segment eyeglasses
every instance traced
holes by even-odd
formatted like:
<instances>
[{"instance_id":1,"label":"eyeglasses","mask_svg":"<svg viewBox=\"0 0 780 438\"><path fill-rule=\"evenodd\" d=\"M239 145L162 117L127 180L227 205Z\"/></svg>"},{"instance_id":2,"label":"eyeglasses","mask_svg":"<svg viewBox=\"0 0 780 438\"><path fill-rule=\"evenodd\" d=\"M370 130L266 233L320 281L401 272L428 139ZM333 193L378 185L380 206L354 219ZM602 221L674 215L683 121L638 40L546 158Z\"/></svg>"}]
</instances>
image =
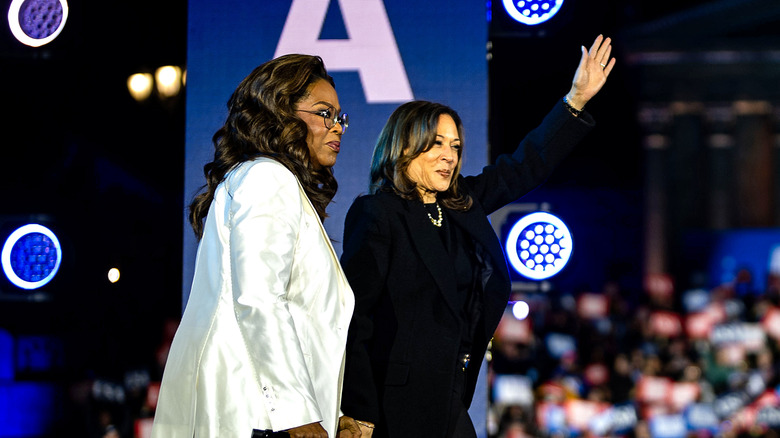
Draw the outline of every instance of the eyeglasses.
<instances>
[{"instance_id":1,"label":"eyeglasses","mask_svg":"<svg viewBox=\"0 0 780 438\"><path fill-rule=\"evenodd\" d=\"M349 125L349 118L348 114L344 113L340 115L333 115L333 111L330 109L326 109L314 111L299 109L296 110L320 116L323 118L325 127L330 130L337 123L341 126L342 130L342 135L346 130Z\"/></svg>"}]
</instances>

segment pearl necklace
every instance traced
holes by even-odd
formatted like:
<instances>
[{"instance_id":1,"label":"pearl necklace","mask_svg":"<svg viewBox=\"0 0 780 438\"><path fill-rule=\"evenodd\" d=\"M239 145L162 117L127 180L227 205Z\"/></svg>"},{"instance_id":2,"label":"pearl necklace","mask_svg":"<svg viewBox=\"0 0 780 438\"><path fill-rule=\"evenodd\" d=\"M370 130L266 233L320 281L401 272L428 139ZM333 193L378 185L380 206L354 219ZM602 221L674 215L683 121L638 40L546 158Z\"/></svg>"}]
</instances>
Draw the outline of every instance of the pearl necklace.
<instances>
[{"instance_id":1,"label":"pearl necklace","mask_svg":"<svg viewBox=\"0 0 780 438\"><path fill-rule=\"evenodd\" d=\"M438 213L438 219L434 219L431 215L430 213L427 213L428 216L433 225L437 227L441 227L442 226L443 216L442 211L437 201L436 206Z\"/></svg>"}]
</instances>

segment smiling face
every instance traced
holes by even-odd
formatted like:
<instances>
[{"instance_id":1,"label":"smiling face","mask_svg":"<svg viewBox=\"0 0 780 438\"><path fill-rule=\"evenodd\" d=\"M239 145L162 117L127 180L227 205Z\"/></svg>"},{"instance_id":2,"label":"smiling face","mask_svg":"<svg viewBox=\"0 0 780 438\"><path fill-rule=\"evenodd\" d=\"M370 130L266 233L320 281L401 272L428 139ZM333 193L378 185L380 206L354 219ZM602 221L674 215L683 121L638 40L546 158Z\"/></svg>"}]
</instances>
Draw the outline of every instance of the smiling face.
<instances>
[{"instance_id":1,"label":"smiling face","mask_svg":"<svg viewBox=\"0 0 780 438\"><path fill-rule=\"evenodd\" d=\"M435 202L437 193L446 191L450 187L459 159L459 153L461 149L461 144L456 123L450 115L443 114L439 116L434 144L426 151L421 153L410 162L407 170L407 174L411 180L415 182L424 202L428 203Z\"/></svg>"},{"instance_id":2,"label":"smiling face","mask_svg":"<svg viewBox=\"0 0 780 438\"><path fill-rule=\"evenodd\" d=\"M342 134L342 127L336 122L330 129L326 128L324 117L318 113L327 112L331 120L337 114L341 114L341 109L335 89L326 80L319 80L310 85L307 96L296 104L297 113L308 126L307 144L309 149L311 162L314 168L318 170L324 167L332 167L336 162L337 155L340 150L340 142Z\"/></svg>"}]
</instances>

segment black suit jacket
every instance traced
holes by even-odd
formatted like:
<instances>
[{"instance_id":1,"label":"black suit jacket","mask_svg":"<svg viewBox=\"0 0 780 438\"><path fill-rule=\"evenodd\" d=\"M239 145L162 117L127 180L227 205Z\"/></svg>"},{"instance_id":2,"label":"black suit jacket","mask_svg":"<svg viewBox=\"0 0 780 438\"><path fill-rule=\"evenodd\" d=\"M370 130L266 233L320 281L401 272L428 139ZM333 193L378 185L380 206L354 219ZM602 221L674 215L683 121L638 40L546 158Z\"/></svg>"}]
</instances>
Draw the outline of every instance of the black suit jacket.
<instances>
[{"instance_id":1,"label":"black suit jacket","mask_svg":"<svg viewBox=\"0 0 780 438\"><path fill-rule=\"evenodd\" d=\"M376 423L375 437L432 437L445 435L455 373L460 372L457 361L462 331L457 302L454 266L421 201L404 199L389 191L356 198L346 217L341 263L357 299L348 339L342 410L347 416ZM545 118L542 124L527 136L512 155L501 156L494 165L485 167L479 176L459 177L460 188L473 198L473 207L467 211L446 210L446 221L463 229L475 244L483 287L481 315L473 341L467 384L467 400L472 398L482 358L506 306L510 290L509 276L502 248L486 216L527 193L548 178L554 168L593 126L593 120L586 112L576 119L559 102Z\"/></svg>"}]
</instances>

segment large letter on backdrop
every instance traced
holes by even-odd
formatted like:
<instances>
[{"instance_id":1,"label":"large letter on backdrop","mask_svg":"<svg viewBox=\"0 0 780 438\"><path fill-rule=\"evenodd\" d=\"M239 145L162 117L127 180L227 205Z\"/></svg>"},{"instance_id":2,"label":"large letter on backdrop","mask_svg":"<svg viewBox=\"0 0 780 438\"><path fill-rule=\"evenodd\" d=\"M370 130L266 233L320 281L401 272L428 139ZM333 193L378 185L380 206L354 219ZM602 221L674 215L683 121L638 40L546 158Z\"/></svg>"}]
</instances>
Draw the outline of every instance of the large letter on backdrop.
<instances>
[{"instance_id":1,"label":"large letter on backdrop","mask_svg":"<svg viewBox=\"0 0 780 438\"><path fill-rule=\"evenodd\" d=\"M358 71L367 103L383 103L404 102L414 98L391 26L382 0L293 0L291 7L276 49L274 57L290 53L306 53L317 54L327 61L328 70L332 72L341 71ZM330 1L339 1L349 39L345 40L325 40L319 39Z\"/></svg>"}]
</instances>

